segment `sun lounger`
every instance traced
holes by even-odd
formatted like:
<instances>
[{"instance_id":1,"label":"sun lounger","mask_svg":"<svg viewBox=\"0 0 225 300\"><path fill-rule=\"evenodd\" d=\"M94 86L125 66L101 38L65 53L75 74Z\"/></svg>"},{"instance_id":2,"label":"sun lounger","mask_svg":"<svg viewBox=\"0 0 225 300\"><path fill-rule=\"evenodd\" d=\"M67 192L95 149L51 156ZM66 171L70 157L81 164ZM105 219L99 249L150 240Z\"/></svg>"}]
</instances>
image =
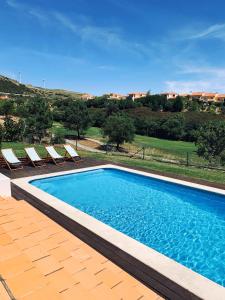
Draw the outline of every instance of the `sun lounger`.
<instances>
[{"instance_id":1,"label":"sun lounger","mask_svg":"<svg viewBox=\"0 0 225 300\"><path fill-rule=\"evenodd\" d=\"M61 164L65 162L64 157L59 154L58 153L55 149L54 146L46 146L45 148L48 153L49 156L56 165Z\"/></svg>"},{"instance_id":2,"label":"sun lounger","mask_svg":"<svg viewBox=\"0 0 225 300\"><path fill-rule=\"evenodd\" d=\"M71 159L75 162L82 161L82 159L75 149L70 145L68 144L66 145L64 145L65 151L66 149L66 154L64 155L68 154Z\"/></svg>"},{"instance_id":3,"label":"sun lounger","mask_svg":"<svg viewBox=\"0 0 225 300\"><path fill-rule=\"evenodd\" d=\"M8 167L11 171L14 170L22 169L23 167L23 166L22 162L18 159L13 150L14 149L2 149L1 152L4 159Z\"/></svg>"},{"instance_id":4,"label":"sun lounger","mask_svg":"<svg viewBox=\"0 0 225 300\"><path fill-rule=\"evenodd\" d=\"M25 152L26 152L28 158L34 167L39 167L46 166L45 162L44 161L38 154L34 147L28 147L30 148L25 148Z\"/></svg>"}]
</instances>

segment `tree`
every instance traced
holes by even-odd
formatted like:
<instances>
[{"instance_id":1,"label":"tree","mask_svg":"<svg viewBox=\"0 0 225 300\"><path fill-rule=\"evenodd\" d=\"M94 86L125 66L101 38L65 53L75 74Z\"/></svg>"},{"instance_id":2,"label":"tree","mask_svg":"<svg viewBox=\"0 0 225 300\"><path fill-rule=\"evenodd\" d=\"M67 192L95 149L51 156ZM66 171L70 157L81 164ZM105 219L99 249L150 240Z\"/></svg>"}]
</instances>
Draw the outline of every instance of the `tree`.
<instances>
[{"instance_id":1,"label":"tree","mask_svg":"<svg viewBox=\"0 0 225 300\"><path fill-rule=\"evenodd\" d=\"M0 105L0 114L4 115L6 117L11 114L12 114L14 106L14 102L11 100L4 100L6 101L2 101Z\"/></svg>"},{"instance_id":2,"label":"tree","mask_svg":"<svg viewBox=\"0 0 225 300\"><path fill-rule=\"evenodd\" d=\"M221 112L224 116L225 114L225 103L224 101L221 105Z\"/></svg>"},{"instance_id":3,"label":"tree","mask_svg":"<svg viewBox=\"0 0 225 300\"><path fill-rule=\"evenodd\" d=\"M37 139L40 143L43 137L45 137L47 133L47 130L51 128L53 123L52 118L52 112L51 112L49 103L44 99L43 98L35 97L36 98L29 99L26 104L25 107L25 135L32 143Z\"/></svg>"},{"instance_id":4,"label":"tree","mask_svg":"<svg viewBox=\"0 0 225 300\"><path fill-rule=\"evenodd\" d=\"M182 97L178 96L174 101L173 99L173 104L172 108L173 106L173 111L176 112L182 112L184 108L184 102Z\"/></svg>"},{"instance_id":5,"label":"tree","mask_svg":"<svg viewBox=\"0 0 225 300\"><path fill-rule=\"evenodd\" d=\"M54 144L61 144L65 143L65 136L63 132L59 130L57 130L52 137L51 143L52 142Z\"/></svg>"},{"instance_id":6,"label":"tree","mask_svg":"<svg viewBox=\"0 0 225 300\"><path fill-rule=\"evenodd\" d=\"M173 139L178 140L182 138L184 134L184 119L183 115L179 114L175 114L170 117L162 122L160 129L164 138Z\"/></svg>"},{"instance_id":7,"label":"tree","mask_svg":"<svg viewBox=\"0 0 225 300\"><path fill-rule=\"evenodd\" d=\"M110 143L116 143L117 150L119 150L119 146L125 142L131 142L134 140L135 130L133 120L128 117L124 115L118 115L113 115L108 118L103 129L104 135L108 137Z\"/></svg>"},{"instance_id":8,"label":"tree","mask_svg":"<svg viewBox=\"0 0 225 300\"><path fill-rule=\"evenodd\" d=\"M19 122L14 121L11 117L7 116L5 119L4 124L4 140L7 141L18 141L22 139L22 137L24 129L24 122L21 120L17 121Z\"/></svg>"},{"instance_id":9,"label":"tree","mask_svg":"<svg viewBox=\"0 0 225 300\"><path fill-rule=\"evenodd\" d=\"M109 100L105 107L107 117L108 116L109 116L113 114L118 112L119 110L118 100Z\"/></svg>"},{"instance_id":10,"label":"tree","mask_svg":"<svg viewBox=\"0 0 225 300\"><path fill-rule=\"evenodd\" d=\"M224 154L225 144L225 122L223 121L212 121L208 123L206 123L201 127L197 133L197 140L196 144L198 148L197 151L198 155L203 157L211 162L215 160L220 160L225 158Z\"/></svg>"},{"instance_id":11,"label":"tree","mask_svg":"<svg viewBox=\"0 0 225 300\"><path fill-rule=\"evenodd\" d=\"M143 106L151 107L152 111L160 111L165 109L167 101L167 99L165 95L150 95L148 94L147 96L139 99L136 101L142 103Z\"/></svg>"},{"instance_id":12,"label":"tree","mask_svg":"<svg viewBox=\"0 0 225 300\"><path fill-rule=\"evenodd\" d=\"M89 110L89 114L91 121L91 125L95 127L102 127L104 125L106 117L106 112L102 109L94 108L90 108Z\"/></svg>"},{"instance_id":13,"label":"tree","mask_svg":"<svg viewBox=\"0 0 225 300\"><path fill-rule=\"evenodd\" d=\"M198 101L196 100L192 100L194 101L190 101L188 104L188 111L193 112L201 111L200 110L200 106Z\"/></svg>"},{"instance_id":14,"label":"tree","mask_svg":"<svg viewBox=\"0 0 225 300\"><path fill-rule=\"evenodd\" d=\"M70 102L66 110L65 115L65 125L68 129L75 130L77 133L78 140L80 137L81 133L85 131L88 127L90 123L90 119L89 114L86 103L84 101L78 100L79 101L74 101Z\"/></svg>"},{"instance_id":15,"label":"tree","mask_svg":"<svg viewBox=\"0 0 225 300\"><path fill-rule=\"evenodd\" d=\"M68 109L69 104L73 101L72 99L68 98L69 99L65 98L67 99L58 99L54 102L53 107L53 115L54 121L60 122L64 122L65 120L65 113Z\"/></svg>"}]
</instances>

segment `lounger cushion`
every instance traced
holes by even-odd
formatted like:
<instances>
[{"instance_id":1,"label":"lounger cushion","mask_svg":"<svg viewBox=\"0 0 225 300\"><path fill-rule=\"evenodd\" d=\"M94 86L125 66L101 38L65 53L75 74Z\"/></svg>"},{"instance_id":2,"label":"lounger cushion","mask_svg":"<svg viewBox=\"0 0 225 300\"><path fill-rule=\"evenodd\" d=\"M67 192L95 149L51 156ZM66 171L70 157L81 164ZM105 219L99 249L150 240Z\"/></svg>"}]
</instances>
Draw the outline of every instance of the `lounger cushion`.
<instances>
[{"instance_id":1,"label":"lounger cushion","mask_svg":"<svg viewBox=\"0 0 225 300\"><path fill-rule=\"evenodd\" d=\"M74 148L70 145L64 145L64 147L70 156L76 158L74 157L79 157L79 155Z\"/></svg>"},{"instance_id":2,"label":"lounger cushion","mask_svg":"<svg viewBox=\"0 0 225 300\"><path fill-rule=\"evenodd\" d=\"M9 164L14 165L20 165L21 163L22 162L18 160L18 159L12 150L13 149L3 149L1 150L2 154Z\"/></svg>"},{"instance_id":3,"label":"lounger cushion","mask_svg":"<svg viewBox=\"0 0 225 300\"><path fill-rule=\"evenodd\" d=\"M53 146L50 146L46 147L46 149L50 156L54 159L63 159L63 157L57 153L54 147Z\"/></svg>"},{"instance_id":4,"label":"lounger cushion","mask_svg":"<svg viewBox=\"0 0 225 300\"><path fill-rule=\"evenodd\" d=\"M39 156L35 149L32 147L30 148L25 148L25 150L30 159L34 162L38 162L42 161L42 160Z\"/></svg>"}]
</instances>

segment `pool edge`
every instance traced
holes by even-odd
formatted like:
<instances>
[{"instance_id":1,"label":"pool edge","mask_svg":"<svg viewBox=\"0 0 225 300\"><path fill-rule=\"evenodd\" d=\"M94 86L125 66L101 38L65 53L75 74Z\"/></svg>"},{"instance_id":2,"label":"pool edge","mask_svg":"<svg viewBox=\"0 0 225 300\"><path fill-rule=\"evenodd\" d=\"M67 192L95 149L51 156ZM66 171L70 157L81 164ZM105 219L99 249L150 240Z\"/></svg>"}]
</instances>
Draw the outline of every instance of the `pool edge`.
<instances>
[{"instance_id":1,"label":"pool edge","mask_svg":"<svg viewBox=\"0 0 225 300\"><path fill-rule=\"evenodd\" d=\"M145 265L154 270L197 297L201 299L213 299L213 300L225 298L225 288L180 264L158 252L144 245L121 233L107 225L74 208L60 200L48 194L29 184L29 181L33 180L70 174L99 169L111 168L162 180L195 188L224 195L225 195L225 191L215 188L208 187L184 181L140 171L139 171L110 164L106 165L102 165L89 168L77 169L70 171L47 174L23 178L12 180L12 183L30 194L51 207L87 229L131 256Z\"/></svg>"}]
</instances>

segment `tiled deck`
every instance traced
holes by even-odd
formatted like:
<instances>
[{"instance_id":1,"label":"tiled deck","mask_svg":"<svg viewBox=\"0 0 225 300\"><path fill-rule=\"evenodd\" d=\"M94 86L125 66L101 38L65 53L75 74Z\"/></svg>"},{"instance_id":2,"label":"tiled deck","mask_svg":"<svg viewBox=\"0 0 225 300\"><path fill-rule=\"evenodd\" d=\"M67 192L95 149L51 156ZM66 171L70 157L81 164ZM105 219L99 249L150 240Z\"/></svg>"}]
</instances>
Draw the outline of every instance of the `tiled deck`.
<instances>
[{"instance_id":1,"label":"tiled deck","mask_svg":"<svg viewBox=\"0 0 225 300\"><path fill-rule=\"evenodd\" d=\"M34 300L46 299L51 300L75 300L85 299L92 300L109 300L113 299L124 300L157 300L163 299L160 296L146 287L127 273L86 244L30 205L24 201L17 201L11 198L7 199L0 198L0 274L14 297L13 299ZM4 286L0 281L0 300L7 300L12 299L6 291Z\"/></svg>"}]
</instances>

